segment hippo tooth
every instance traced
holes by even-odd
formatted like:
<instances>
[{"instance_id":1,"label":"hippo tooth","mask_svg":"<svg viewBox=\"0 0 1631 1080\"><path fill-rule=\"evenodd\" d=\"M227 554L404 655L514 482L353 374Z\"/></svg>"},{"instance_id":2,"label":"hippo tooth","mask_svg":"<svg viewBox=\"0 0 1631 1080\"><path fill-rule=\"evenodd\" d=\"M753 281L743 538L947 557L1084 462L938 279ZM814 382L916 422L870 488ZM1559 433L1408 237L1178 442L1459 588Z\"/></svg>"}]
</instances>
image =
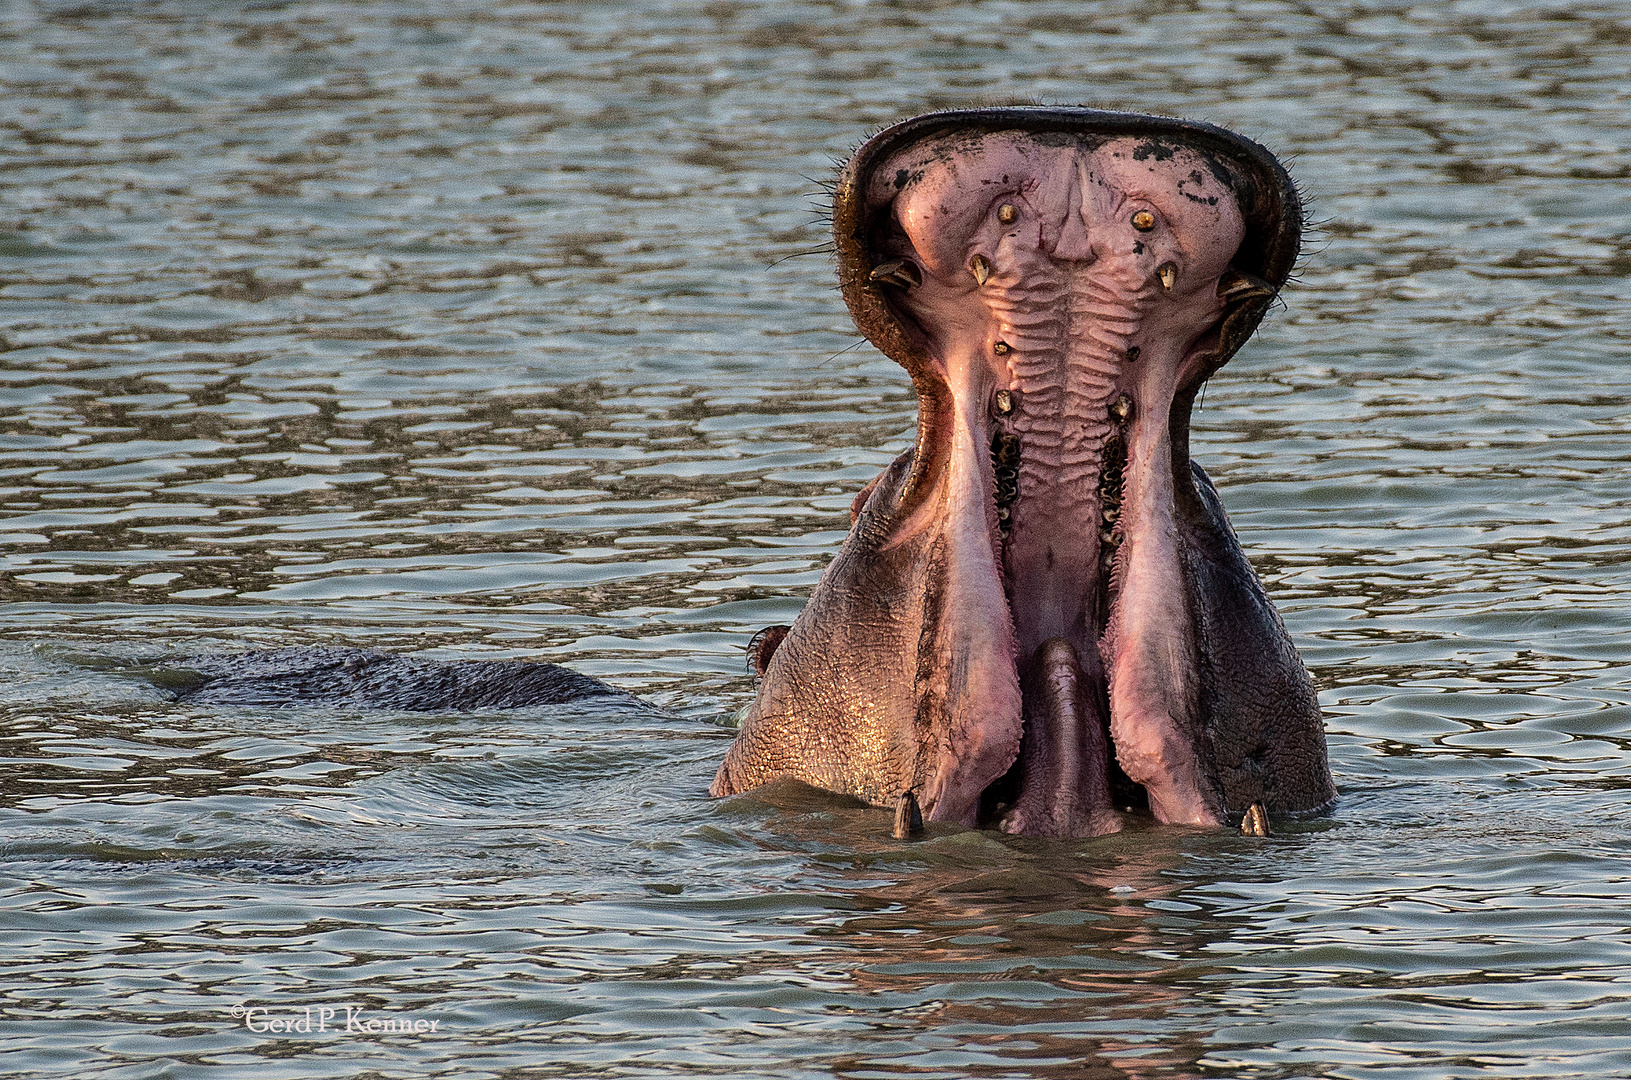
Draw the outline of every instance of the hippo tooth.
<instances>
[{"instance_id":1,"label":"hippo tooth","mask_svg":"<svg viewBox=\"0 0 1631 1080\"><path fill-rule=\"evenodd\" d=\"M921 270L910 260L893 260L877 266L868 276L868 280L875 284L890 285L906 288L920 286L922 282Z\"/></svg>"},{"instance_id":2,"label":"hippo tooth","mask_svg":"<svg viewBox=\"0 0 1631 1080\"><path fill-rule=\"evenodd\" d=\"M921 836L923 832L923 821L920 808L914 793L908 789L899 796L896 806L892 834L895 839L904 840Z\"/></svg>"},{"instance_id":3,"label":"hippo tooth","mask_svg":"<svg viewBox=\"0 0 1631 1080\"><path fill-rule=\"evenodd\" d=\"M1257 277L1231 268L1220 279L1217 291L1217 296L1227 304L1245 300L1275 296L1275 290L1268 283Z\"/></svg>"}]
</instances>

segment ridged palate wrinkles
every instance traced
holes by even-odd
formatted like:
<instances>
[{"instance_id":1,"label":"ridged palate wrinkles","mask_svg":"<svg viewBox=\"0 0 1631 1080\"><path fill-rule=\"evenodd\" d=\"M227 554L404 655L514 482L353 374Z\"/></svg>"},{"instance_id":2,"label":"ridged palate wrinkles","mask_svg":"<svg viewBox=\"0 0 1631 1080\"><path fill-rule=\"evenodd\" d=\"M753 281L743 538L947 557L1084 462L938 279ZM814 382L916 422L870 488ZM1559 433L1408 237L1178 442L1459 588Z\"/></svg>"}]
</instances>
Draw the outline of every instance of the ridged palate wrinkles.
<instances>
[{"instance_id":1,"label":"ridged palate wrinkles","mask_svg":"<svg viewBox=\"0 0 1631 1080\"><path fill-rule=\"evenodd\" d=\"M1062 267L1048 259L1034 260L1030 275L994 278L986 301L1000 338L1014 349L1006 358L1010 388L1020 392L1022 405L1008 421L1009 428L1022 439L1021 491L1027 498L1045 490L1074 510L1089 511L1095 497L1104 441L1112 428L1106 411L1118 392L1124 359L1142 314L1117 287L1116 274L1106 275L1097 264Z\"/></svg>"}]
</instances>

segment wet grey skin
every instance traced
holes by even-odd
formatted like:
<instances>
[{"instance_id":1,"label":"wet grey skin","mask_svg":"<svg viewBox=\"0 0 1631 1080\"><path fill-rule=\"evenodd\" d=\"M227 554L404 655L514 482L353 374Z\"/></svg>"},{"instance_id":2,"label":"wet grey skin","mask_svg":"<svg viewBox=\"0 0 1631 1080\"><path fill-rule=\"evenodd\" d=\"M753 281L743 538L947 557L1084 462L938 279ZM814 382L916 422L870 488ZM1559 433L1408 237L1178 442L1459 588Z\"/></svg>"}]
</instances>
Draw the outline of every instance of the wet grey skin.
<instances>
[{"instance_id":1,"label":"wet grey skin","mask_svg":"<svg viewBox=\"0 0 1631 1080\"><path fill-rule=\"evenodd\" d=\"M1204 123L1078 109L1020 108L930 114L892 126L865 143L842 170L833 205L842 294L861 332L909 373L920 401L916 443L856 497L849 535L795 624L764 633L752 649L761 684L710 790L724 797L786 776L897 810L897 836L915 817L1039 836L1091 836L1118 830L1128 809L1168 823L1267 830L1267 815L1317 809L1334 799L1320 711L1309 676L1234 534L1212 482L1187 453L1191 406L1204 381L1240 348L1282 287L1299 252L1301 204L1286 172L1262 146Z\"/></svg>"},{"instance_id":2,"label":"wet grey skin","mask_svg":"<svg viewBox=\"0 0 1631 1080\"><path fill-rule=\"evenodd\" d=\"M518 708L567 703L598 697L634 703L632 695L559 665L518 660L433 660L357 648L310 646L199 656L166 665L160 680L174 690L177 699L193 705L283 707L319 704L352 708L433 711Z\"/></svg>"}]
</instances>

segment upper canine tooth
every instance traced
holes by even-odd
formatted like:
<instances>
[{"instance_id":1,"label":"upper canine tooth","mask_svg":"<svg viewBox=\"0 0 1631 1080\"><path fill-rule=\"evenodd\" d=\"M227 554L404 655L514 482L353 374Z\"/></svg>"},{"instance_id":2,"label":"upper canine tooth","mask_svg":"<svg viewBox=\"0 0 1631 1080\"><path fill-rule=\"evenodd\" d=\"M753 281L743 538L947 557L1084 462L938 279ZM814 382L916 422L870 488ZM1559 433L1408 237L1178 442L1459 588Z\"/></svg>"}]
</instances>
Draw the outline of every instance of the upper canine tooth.
<instances>
[{"instance_id":1,"label":"upper canine tooth","mask_svg":"<svg viewBox=\"0 0 1631 1080\"><path fill-rule=\"evenodd\" d=\"M891 285L907 288L918 286L922 284L922 275L918 267L909 260L894 260L877 266L867 277L871 283Z\"/></svg>"},{"instance_id":2,"label":"upper canine tooth","mask_svg":"<svg viewBox=\"0 0 1631 1080\"><path fill-rule=\"evenodd\" d=\"M1218 297L1226 303L1230 303L1242 300L1274 296L1274 289L1265 281L1252 275L1230 268L1220 278L1217 290Z\"/></svg>"},{"instance_id":3,"label":"upper canine tooth","mask_svg":"<svg viewBox=\"0 0 1631 1080\"><path fill-rule=\"evenodd\" d=\"M978 285L986 284L991 272L991 263L982 255L976 254L970 260L969 267Z\"/></svg>"},{"instance_id":4,"label":"upper canine tooth","mask_svg":"<svg viewBox=\"0 0 1631 1080\"><path fill-rule=\"evenodd\" d=\"M1173 288L1176 278L1176 266L1169 262L1160 265L1157 270L1157 276L1164 290L1169 291Z\"/></svg>"}]
</instances>

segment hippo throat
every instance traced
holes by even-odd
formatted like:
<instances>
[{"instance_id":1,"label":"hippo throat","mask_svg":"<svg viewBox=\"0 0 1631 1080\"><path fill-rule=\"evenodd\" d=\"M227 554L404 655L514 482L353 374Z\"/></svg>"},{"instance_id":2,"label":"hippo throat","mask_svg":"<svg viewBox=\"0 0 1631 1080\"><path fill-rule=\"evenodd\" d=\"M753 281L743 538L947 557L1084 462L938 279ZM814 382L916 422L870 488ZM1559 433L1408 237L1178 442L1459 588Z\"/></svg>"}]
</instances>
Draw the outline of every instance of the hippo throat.
<instances>
[{"instance_id":1,"label":"hippo throat","mask_svg":"<svg viewBox=\"0 0 1631 1080\"><path fill-rule=\"evenodd\" d=\"M855 261L844 284L860 326L911 372L921 400L918 444L857 498L855 528L808 609L768 661L760 696L714 786L719 795L786 773L885 805L910 790L927 817L1033 835L1088 836L1116 830L1123 809L1145 808L1160 822L1213 826L1258 800L1281 810L1318 805L1332 796L1313 691L1204 477L1187 459L1188 418L1194 394L1254 326L1276 287L1239 263L1263 246L1246 214L1253 178L1225 155L1158 135L1026 130L1022 127L904 138L846 174ZM834 617L864 620L849 631L821 623ZM845 674L809 670L818 654Z\"/></svg>"}]
</instances>

